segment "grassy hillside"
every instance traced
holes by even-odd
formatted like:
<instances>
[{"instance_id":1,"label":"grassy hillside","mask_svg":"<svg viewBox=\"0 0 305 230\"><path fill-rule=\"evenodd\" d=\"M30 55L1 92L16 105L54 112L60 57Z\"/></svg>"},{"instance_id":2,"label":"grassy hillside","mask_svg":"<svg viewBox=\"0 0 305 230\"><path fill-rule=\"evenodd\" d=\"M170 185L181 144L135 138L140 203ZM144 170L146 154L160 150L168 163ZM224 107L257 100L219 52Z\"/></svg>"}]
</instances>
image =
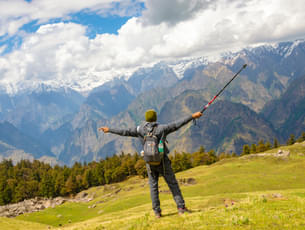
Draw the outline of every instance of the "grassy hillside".
<instances>
[{"instance_id":1,"label":"grassy hillside","mask_svg":"<svg viewBox=\"0 0 305 230\"><path fill-rule=\"evenodd\" d=\"M201 166L176 174L181 183L181 188L185 198L187 206L192 212L179 217L175 205L164 179L160 179L160 190L161 206L164 217L156 220L152 212L147 179L133 177L121 183L91 188L88 192L96 198L88 203L67 203L55 208L50 208L40 212L23 215L13 219L0 218L1 229L75 229L92 229L96 230L107 229L209 229L305 229L305 179L304 175L305 165L305 142L289 146L279 148L283 150L289 149L291 154L288 158L269 156L258 156L250 155L239 158L226 159L210 166ZM195 178L196 184L183 184L184 179ZM277 153L278 149L274 149L267 152Z\"/></svg>"}]
</instances>

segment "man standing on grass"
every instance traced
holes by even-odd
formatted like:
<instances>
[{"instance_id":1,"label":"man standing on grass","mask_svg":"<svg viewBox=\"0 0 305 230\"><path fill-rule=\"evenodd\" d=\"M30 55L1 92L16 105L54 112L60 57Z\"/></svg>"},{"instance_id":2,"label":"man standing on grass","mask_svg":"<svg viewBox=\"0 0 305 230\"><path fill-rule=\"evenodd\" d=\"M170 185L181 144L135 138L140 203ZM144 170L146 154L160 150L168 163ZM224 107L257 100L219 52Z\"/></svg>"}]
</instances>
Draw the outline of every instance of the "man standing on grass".
<instances>
[{"instance_id":1,"label":"man standing on grass","mask_svg":"<svg viewBox=\"0 0 305 230\"><path fill-rule=\"evenodd\" d=\"M158 165L154 164L146 163L146 165L149 181L152 204L153 209L157 218L161 218L160 198L159 200L158 182L159 174L163 175L163 176L171 191L174 199L177 205L178 213L181 214L188 211L187 209L177 181L174 173L171 166L171 162L168 157L169 150L166 145L166 136L171 133L177 130L192 120L196 119L202 116L202 112L197 112L192 114L185 118L176 122L169 124L162 125L157 123L157 113L153 110L147 110L145 114L145 118L146 122L141 125L131 129L120 129L105 127L101 127L97 130L107 133L111 133L123 136L139 137L145 149L145 143L147 139L148 133L152 133L154 138L155 136L159 143L161 141L164 145L164 154L162 154L162 159ZM144 154L145 157L145 151Z\"/></svg>"}]
</instances>

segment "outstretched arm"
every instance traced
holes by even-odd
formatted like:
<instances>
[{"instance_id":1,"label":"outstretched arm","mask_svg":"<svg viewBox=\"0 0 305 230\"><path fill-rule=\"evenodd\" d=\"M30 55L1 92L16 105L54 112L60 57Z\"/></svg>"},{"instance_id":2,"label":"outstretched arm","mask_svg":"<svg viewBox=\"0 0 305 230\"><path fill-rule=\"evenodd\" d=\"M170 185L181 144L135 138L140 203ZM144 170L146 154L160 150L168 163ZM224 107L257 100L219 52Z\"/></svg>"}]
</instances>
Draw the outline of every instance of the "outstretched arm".
<instances>
[{"instance_id":1,"label":"outstretched arm","mask_svg":"<svg viewBox=\"0 0 305 230\"><path fill-rule=\"evenodd\" d=\"M136 128L130 129L118 129L110 128L106 126L103 126L99 128L98 131L103 131L105 133L111 133L123 136L127 136L136 137L138 136L137 130Z\"/></svg>"},{"instance_id":2,"label":"outstretched arm","mask_svg":"<svg viewBox=\"0 0 305 230\"><path fill-rule=\"evenodd\" d=\"M164 131L166 135L173 132L177 130L189 122L194 119L196 119L202 116L202 113L201 112L197 112L195 113L194 113L190 116L181 120L178 121L170 124L166 126Z\"/></svg>"}]
</instances>

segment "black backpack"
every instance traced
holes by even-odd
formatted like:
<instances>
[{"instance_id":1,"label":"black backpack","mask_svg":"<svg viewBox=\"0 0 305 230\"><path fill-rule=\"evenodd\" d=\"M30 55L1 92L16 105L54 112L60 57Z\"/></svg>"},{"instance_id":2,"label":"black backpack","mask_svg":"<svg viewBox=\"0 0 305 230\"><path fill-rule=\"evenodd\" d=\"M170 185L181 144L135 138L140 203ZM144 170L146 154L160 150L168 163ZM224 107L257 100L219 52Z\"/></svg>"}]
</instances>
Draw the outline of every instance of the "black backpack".
<instances>
[{"instance_id":1,"label":"black backpack","mask_svg":"<svg viewBox=\"0 0 305 230\"><path fill-rule=\"evenodd\" d=\"M146 134L144 137L144 158L145 162L151 165L160 165L161 162L163 157L163 144L162 140L159 140L157 136L155 134L156 126L152 127L149 127L145 126Z\"/></svg>"}]
</instances>

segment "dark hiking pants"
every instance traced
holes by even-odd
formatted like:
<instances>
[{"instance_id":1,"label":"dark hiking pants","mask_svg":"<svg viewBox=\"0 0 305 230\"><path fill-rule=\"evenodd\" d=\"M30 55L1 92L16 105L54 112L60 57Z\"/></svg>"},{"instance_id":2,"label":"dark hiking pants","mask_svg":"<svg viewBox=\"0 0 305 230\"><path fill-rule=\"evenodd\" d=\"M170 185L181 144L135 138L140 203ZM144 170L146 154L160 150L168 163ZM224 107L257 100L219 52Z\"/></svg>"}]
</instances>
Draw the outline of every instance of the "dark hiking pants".
<instances>
[{"instance_id":1,"label":"dark hiking pants","mask_svg":"<svg viewBox=\"0 0 305 230\"><path fill-rule=\"evenodd\" d=\"M163 175L164 178L170 189L174 199L177 205L177 208L183 208L185 207L185 203L182 195L177 181L174 173L172 169L170 160L166 155L159 166L154 166L146 164L146 165L149 181L151 198L152 202L152 207L155 213L161 213L159 194L158 185L159 174Z\"/></svg>"}]
</instances>

